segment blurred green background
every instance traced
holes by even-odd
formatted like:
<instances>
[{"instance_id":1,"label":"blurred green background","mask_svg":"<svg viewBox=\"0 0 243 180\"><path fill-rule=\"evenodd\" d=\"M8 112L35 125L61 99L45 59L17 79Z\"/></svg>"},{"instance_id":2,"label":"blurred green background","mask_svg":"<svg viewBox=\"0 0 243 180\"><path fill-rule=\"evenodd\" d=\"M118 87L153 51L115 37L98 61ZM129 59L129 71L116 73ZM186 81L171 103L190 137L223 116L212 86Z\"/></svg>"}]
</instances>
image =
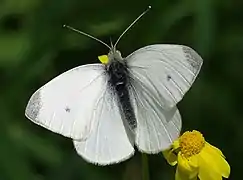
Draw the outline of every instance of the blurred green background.
<instances>
[{"instance_id":1,"label":"blurred green background","mask_svg":"<svg viewBox=\"0 0 243 180\"><path fill-rule=\"evenodd\" d=\"M172 0L131 1L91 0L87 1L77 0L0 0L0 154L0 180L101 180L140 180L142 172L141 155L138 151L130 160L116 165L101 167L86 163L74 150L71 140L55 134L36 125L25 118L24 111L28 100L34 91L57 75L71 68L84 64L98 62L97 56L108 53L106 47L92 40L63 28L62 24L68 24L91 34L109 43L111 37L114 42L122 32L148 5L152 5L152 10L133 27L119 43L118 47L125 57L135 50L149 44L161 43L184 44L193 48L204 58L204 64L198 78L191 89L179 104L179 108L183 118L183 130L189 130L196 129L203 132L206 140L221 149L232 167L230 179L237 180L242 178L243 128L242 93L243 89L243 1L197 0ZM169 179L174 179L174 168L167 165L162 155L149 155L150 180Z\"/></svg>"}]
</instances>

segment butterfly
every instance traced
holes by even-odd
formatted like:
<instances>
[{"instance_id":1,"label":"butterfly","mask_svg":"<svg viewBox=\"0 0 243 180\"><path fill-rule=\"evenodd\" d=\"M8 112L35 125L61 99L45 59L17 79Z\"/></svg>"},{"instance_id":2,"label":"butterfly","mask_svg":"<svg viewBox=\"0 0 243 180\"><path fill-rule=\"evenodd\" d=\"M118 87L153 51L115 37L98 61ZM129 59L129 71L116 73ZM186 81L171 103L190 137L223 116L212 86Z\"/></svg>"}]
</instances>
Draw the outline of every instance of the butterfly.
<instances>
[{"instance_id":1,"label":"butterfly","mask_svg":"<svg viewBox=\"0 0 243 180\"><path fill-rule=\"evenodd\" d=\"M74 145L77 152L80 155L87 161L95 164L104 165L116 163L126 160L134 154L135 144L139 151L151 154L158 153L168 148L175 139L179 136L182 124L180 114L176 106L192 85L198 74L203 62L202 58L191 48L183 45L155 44L146 46L137 50L124 59L116 47L120 39L125 33L134 24L149 10L147 9L123 32L114 45L110 46L98 39L90 35L66 25L66 27L92 38L100 42L109 48L109 53L98 57L101 63L82 65L65 72L50 81L35 92L31 97L27 105L25 113L26 117L35 123L48 129L54 132L73 139Z\"/></svg>"}]
</instances>

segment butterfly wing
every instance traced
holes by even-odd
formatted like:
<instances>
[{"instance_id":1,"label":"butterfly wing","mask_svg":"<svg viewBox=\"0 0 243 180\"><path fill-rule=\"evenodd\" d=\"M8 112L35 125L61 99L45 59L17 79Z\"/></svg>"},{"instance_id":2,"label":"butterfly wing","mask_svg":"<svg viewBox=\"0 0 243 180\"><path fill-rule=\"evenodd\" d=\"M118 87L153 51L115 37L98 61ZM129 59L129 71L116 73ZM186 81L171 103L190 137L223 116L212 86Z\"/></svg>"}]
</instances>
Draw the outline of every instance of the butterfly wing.
<instances>
[{"instance_id":1,"label":"butterfly wing","mask_svg":"<svg viewBox=\"0 0 243 180\"><path fill-rule=\"evenodd\" d=\"M103 87L105 79L103 75L104 71L103 65L99 64L91 64L77 67L66 72L58 76L46 84L35 92L31 97L26 108L25 115L33 122L61 135L75 139L86 139L90 132L92 128L92 119L95 106L96 105Z\"/></svg>"},{"instance_id":2,"label":"butterfly wing","mask_svg":"<svg viewBox=\"0 0 243 180\"><path fill-rule=\"evenodd\" d=\"M164 109L169 109L173 107L181 100L184 95L189 89L197 76L200 70L203 60L194 50L189 47L180 45L150 45L137 50L126 58L126 61L132 75L137 77L143 84L143 88L150 91L151 95L153 96L161 102Z\"/></svg>"},{"instance_id":3,"label":"butterfly wing","mask_svg":"<svg viewBox=\"0 0 243 180\"><path fill-rule=\"evenodd\" d=\"M157 153L168 148L174 140L178 138L181 128L181 118L180 114L178 110L175 106L169 110L164 110L161 102L160 102L148 91L143 88L142 83L137 79L132 79L136 77L131 77L131 85L130 92L133 102L132 101L137 122L136 136L135 141L136 145L140 151L148 153Z\"/></svg>"},{"instance_id":4,"label":"butterfly wing","mask_svg":"<svg viewBox=\"0 0 243 180\"><path fill-rule=\"evenodd\" d=\"M102 97L101 96L98 105L97 103L97 108L94 115L96 124L93 131L89 138L85 141L74 141L74 145L78 154L82 157L89 162L100 165L104 165L117 163L126 160L134 154L134 150L133 146L134 142L134 137L129 136L130 130L125 122L121 116L119 109L117 98L108 88L104 93Z\"/></svg>"}]
</instances>

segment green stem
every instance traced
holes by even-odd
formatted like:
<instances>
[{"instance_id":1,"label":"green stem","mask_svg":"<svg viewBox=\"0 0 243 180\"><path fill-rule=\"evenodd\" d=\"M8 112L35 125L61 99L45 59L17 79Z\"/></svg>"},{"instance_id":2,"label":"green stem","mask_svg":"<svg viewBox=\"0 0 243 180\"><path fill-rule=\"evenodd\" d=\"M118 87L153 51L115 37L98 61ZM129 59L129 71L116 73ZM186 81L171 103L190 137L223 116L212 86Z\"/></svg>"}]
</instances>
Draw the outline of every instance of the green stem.
<instances>
[{"instance_id":1,"label":"green stem","mask_svg":"<svg viewBox=\"0 0 243 180\"><path fill-rule=\"evenodd\" d=\"M143 172L142 176L142 180L149 180L149 171L148 158L146 154L142 153L142 174Z\"/></svg>"}]
</instances>

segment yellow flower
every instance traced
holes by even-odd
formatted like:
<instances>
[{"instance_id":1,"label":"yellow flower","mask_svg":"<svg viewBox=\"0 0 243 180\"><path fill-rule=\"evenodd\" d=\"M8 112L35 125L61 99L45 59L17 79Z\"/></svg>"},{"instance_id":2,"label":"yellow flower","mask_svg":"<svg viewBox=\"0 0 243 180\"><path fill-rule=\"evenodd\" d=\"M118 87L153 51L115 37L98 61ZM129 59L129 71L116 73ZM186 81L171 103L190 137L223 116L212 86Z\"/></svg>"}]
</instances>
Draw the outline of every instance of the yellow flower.
<instances>
[{"instance_id":1,"label":"yellow flower","mask_svg":"<svg viewBox=\"0 0 243 180\"><path fill-rule=\"evenodd\" d=\"M169 164L173 166L177 164L177 168L175 178L177 180L197 180L197 176L201 180L222 180L222 177L228 178L230 173L230 167L226 160L222 152L217 148L213 146L206 142L203 136L199 131L194 130L190 132L190 131L185 132L182 136L172 144L171 148L163 152L164 155Z\"/></svg>"},{"instance_id":2,"label":"yellow flower","mask_svg":"<svg viewBox=\"0 0 243 180\"><path fill-rule=\"evenodd\" d=\"M102 56L98 56L98 58L102 64L108 64L109 60L108 56L106 55L100 55Z\"/></svg>"}]
</instances>

